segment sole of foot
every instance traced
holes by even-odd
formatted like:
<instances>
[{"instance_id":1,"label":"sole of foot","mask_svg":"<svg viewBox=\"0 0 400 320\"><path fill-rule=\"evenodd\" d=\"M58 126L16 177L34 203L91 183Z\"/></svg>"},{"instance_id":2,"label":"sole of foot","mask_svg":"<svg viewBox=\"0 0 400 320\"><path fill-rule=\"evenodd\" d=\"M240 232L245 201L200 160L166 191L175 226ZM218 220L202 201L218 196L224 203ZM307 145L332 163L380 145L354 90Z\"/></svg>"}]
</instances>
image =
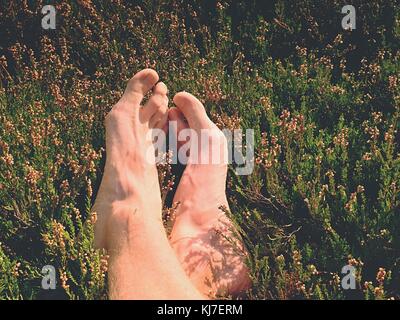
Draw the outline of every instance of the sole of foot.
<instances>
[{"instance_id":1,"label":"sole of foot","mask_svg":"<svg viewBox=\"0 0 400 320\"><path fill-rule=\"evenodd\" d=\"M245 261L246 254L242 242L237 236L232 222L221 207L229 209L226 192L227 165L225 160L227 151L226 139L222 133L209 118L202 103L190 93L182 92L173 97L176 108L169 109L169 121L176 121L176 134L179 138L179 133L188 128L195 132L194 136L202 138L194 144L191 136L189 141L190 147L188 163L181 178L173 200L178 206L175 214L176 218L170 237L171 244L186 272L201 293L211 298L224 295L237 295L249 288L250 282ZM212 160L214 152L220 154ZM203 149L205 144L207 146L208 150ZM182 141L177 147L182 147Z\"/></svg>"}]
</instances>

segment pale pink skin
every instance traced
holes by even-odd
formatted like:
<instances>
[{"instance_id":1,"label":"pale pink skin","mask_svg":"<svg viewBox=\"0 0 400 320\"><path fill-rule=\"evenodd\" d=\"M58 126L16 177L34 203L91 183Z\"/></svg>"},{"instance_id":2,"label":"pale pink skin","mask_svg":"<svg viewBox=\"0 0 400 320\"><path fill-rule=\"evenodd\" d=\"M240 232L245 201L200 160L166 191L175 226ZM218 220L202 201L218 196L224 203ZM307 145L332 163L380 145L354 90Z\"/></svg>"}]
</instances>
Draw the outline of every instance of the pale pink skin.
<instances>
[{"instance_id":1,"label":"pale pink skin","mask_svg":"<svg viewBox=\"0 0 400 320\"><path fill-rule=\"evenodd\" d=\"M123 96L106 117L106 143L107 157L105 170L100 188L93 210L98 218L95 227L95 243L97 247L107 249L109 256L109 294L111 299L203 299L221 293L235 293L246 288L248 284L248 277L241 253L233 249L233 245L215 234L215 229L221 230L231 227L229 219L217 208L221 205L228 206L225 194L226 165L188 165L180 182L174 199L182 204L178 208L177 217L169 240L161 219L162 205L156 165L148 160L148 152L153 146L148 133L154 128L165 128L168 118L178 120L178 131L186 126L182 114L186 117L191 127L196 130L204 126L214 126L207 116L202 105L192 96L186 93L177 94L173 100L179 109L175 108L168 112L167 87L162 83L157 83L159 78L155 70L145 69L136 74L129 82ZM144 107L140 105L143 98L153 88L153 94ZM236 240L237 246L241 249L240 241ZM225 230L224 234L229 235L229 231Z\"/></svg>"},{"instance_id":2,"label":"pale pink skin","mask_svg":"<svg viewBox=\"0 0 400 320\"><path fill-rule=\"evenodd\" d=\"M209 161L198 164L190 164L190 157L174 197L174 202L179 203L176 214L176 219L170 237L171 243L183 267L190 278L202 294L212 298L218 295L237 294L248 288L249 284L248 271L244 263L245 253L241 241L234 239L232 222L220 208L222 206L229 209L226 193L227 163L222 160L227 157L227 143L225 137L213 122L209 119L203 106L199 100L189 93L181 92L174 97L175 108L171 108L169 112L169 119L177 122L177 132L189 127L200 134L200 130L209 129L209 155L218 148L221 156L220 163L214 164L206 157L201 158ZM198 154L202 154L204 150L200 150L202 144L198 143ZM228 241L225 237L231 238L233 242Z\"/></svg>"}]
</instances>

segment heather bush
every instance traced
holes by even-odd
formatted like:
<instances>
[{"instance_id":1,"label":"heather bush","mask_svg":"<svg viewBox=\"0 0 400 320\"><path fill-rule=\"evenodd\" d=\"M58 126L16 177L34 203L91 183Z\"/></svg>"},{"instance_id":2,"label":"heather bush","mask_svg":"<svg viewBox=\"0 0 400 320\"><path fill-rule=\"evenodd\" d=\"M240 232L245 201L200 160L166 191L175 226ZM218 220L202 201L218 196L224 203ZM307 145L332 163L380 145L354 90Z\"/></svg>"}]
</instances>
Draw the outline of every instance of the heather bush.
<instances>
[{"instance_id":1,"label":"heather bush","mask_svg":"<svg viewBox=\"0 0 400 320\"><path fill-rule=\"evenodd\" d=\"M64 298L69 299L103 299L107 297L107 254L93 249L93 225L97 216L90 211L100 183L105 159L103 118L121 94L127 80L145 66L156 69L172 94L184 89L198 96L220 128L255 129L255 169L249 176L237 176L232 166L227 184L232 216L249 251L248 263L253 284L245 299L400 299L400 162L399 137L400 11L395 1L357 1L357 30L345 31L341 27L343 1L246 1L146 1L142 2L106 1L56 1L57 25L56 30L42 30L41 23L43 1L0 1L0 299ZM180 166L166 164L159 167L167 230L174 210L171 198L182 171ZM52 264L57 270L57 290L41 290L42 268ZM356 290L343 290L341 269L346 264L356 267Z\"/></svg>"}]
</instances>

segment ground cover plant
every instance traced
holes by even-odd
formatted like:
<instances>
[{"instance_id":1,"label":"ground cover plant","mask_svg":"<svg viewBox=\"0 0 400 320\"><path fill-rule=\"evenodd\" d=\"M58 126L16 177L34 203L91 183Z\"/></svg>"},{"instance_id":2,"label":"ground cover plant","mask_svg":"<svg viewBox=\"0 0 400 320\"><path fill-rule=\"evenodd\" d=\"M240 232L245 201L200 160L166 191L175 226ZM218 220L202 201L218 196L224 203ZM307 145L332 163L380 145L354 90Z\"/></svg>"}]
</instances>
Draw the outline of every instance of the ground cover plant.
<instances>
[{"instance_id":1,"label":"ground cover plant","mask_svg":"<svg viewBox=\"0 0 400 320\"><path fill-rule=\"evenodd\" d=\"M400 10L394 0L355 1L357 24L355 31L344 30L341 25L343 1L334 0L266 1L108 1L87 0L54 1L57 17L56 30L44 30L41 25L43 1L0 1L0 299L64 298L69 299L107 299L107 254L93 249L93 224L96 218L90 211L101 179L105 159L103 118L121 94L127 80L145 66L156 69L172 94L185 89L199 97L216 123L222 128L255 129L255 170L248 176L237 176L232 167L229 173L228 190L232 216L245 240L252 285L245 299L400 299L400 96L399 85L400 63ZM165 208L166 226L173 211L171 197L182 170L180 166L160 165L159 169ZM42 267L53 264L57 274L57 290L41 290ZM356 289L343 290L341 269L347 264L356 268Z\"/></svg>"}]
</instances>

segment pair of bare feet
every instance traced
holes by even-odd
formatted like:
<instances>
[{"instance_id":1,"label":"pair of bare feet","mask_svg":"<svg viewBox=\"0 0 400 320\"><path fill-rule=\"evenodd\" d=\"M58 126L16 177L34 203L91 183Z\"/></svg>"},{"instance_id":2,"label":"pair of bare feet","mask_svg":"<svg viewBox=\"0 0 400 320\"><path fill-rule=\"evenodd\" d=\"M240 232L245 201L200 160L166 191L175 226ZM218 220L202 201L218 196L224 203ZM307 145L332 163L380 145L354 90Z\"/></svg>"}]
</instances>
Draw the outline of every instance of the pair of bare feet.
<instances>
[{"instance_id":1,"label":"pair of bare feet","mask_svg":"<svg viewBox=\"0 0 400 320\"><path fill-rule=\"evenodd\" d=\"M168 239L162 224L162 207L158 174L154 162L148 160L148 149L154 154L154 147L148 133L156 128L165 128L168 121L176 121L178 134L183 129L189 128L200 133L201 129L214 129L214 132L220 132L208 117L202 104L194 96L184 92L177 94L173 100L176 107L168 109L167 86L159 81L158 75L154 70L146 69L136 74L129 82L123 96L106 117L106 143L107 157L104 175L93 210L97 213L98 218L95 227L95 236L96 246L107 249L110 256L109 267L109 289L111 298L142 299L190 299L213 298L219 295L230 294L234 295L246 289L249 283L248 273L244 261L243 247L240 241L234 238L232 232L232 223L219 207L228 205L225 190L227 167L225 163L200 164L188 163L181 179L174 197L174 202L179 203L172 231ZM225 139L221 133L209 139L211 143L221 148L225 146ZM152 89L152 95L144 106L141 105L143 98Z\"/></svg>"}]
</instances>

